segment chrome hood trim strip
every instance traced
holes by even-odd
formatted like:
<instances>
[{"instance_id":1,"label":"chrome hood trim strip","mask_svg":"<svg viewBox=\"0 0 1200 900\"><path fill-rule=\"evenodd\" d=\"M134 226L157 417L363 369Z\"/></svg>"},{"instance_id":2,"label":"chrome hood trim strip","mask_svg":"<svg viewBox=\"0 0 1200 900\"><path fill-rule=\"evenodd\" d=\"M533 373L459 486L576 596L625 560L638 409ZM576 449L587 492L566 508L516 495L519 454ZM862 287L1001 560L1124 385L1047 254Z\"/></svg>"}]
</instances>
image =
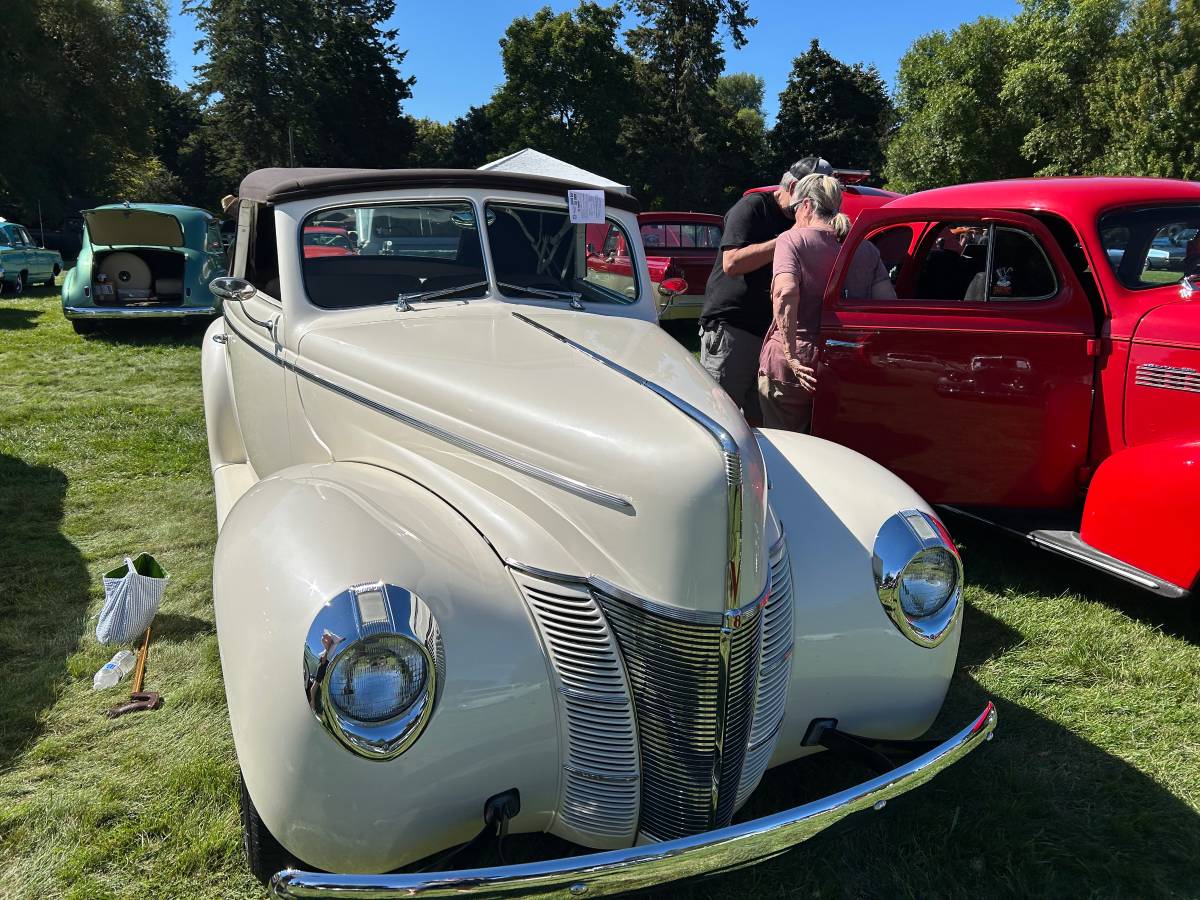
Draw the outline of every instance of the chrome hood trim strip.
<instances>
[{"instance_id":1,"label":"chrome hood trim strip","mask_svg":"<svg viewBox=\"0 0 1200 900\"><path fill-rule=\"evenodd\" d=\"M998 721L994 706L989 702L983 712L960 732L914 760L849 789L770 816L676 840L574 857L490 868L438 872L373 875L329 874L288 869L275 874L269 889L275 898L326 898L349 897L376 900L424 898L503 898L536 897L546 900L573 900L580 897L595 898L664 885L681 879L727 871L769 859L809 839L852 814L872 808L882 809L886 802L922 785L990 739Z\"/></svg>"},{"instance_id":2,"label":"chrome hood trim strip","mask_svg":"<svg viewBox=\"0 0 1200 900\"><path fill-rule=\"evenodd\" d=\"M351 400L449 444L525 475L627 515L636 515L635 507L627 497L612 493L516 458L417 418L392 407L376 402L273 354L268 353L247 337L234 325L228 316L224 316L225 323L240 339L263 356L295 374Z\"/></svg>"}]
</instances>

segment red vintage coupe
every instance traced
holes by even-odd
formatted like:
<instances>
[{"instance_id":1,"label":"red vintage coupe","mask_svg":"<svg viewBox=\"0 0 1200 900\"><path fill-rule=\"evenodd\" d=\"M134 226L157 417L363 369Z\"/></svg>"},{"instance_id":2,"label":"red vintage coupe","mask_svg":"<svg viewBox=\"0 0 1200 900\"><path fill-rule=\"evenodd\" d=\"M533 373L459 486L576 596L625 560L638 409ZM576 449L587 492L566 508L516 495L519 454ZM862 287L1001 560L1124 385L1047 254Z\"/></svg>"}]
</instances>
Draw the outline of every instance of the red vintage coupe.
<instances>
[{"instance_id":1,"label":"red vintage coupe","mask_svg":"<svg viewBox=\"0 0 1200 900\"><path fill-rule=\"evenodd\" d=\"M1200 183L1142 178L1047 178L960 185L907 196L860 214L828 284L822 320L823 351L813 421L813 433L861 451L903 477L927 499L1025 533L1035 543L1170 598L1200 590L1200 199ZM854 248L867 239L875 243L891 273L898 300L873 300L849 295L843 286Z\"/></svg>"}]
</instances>

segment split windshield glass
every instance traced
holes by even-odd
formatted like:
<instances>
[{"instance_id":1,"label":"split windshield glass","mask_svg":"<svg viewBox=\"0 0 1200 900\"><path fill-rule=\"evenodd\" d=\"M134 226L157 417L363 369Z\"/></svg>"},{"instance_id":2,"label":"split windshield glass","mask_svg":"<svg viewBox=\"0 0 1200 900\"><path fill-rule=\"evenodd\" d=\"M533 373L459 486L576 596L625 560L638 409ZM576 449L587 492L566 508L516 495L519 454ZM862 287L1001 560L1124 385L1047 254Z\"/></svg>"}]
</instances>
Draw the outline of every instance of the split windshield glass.
<instances>
[{"instance_id":1,"label":"split windshield glass","mask_svg":"<svg viewBox=\"0 0 1200 900\"><path fill-rule=\"evenodd\" d=\"M513 299L553 300L618 303L631 303L636 300L638 287L635 264L629 252L630 240L625 230L614 221L588 225L571 223L566 208L503 203L488 203L487 208L487 231L490 251L501 295Z\"/></svg>"},{"instance_id":2,"label":"split windshield glass","mask_svg":"<svg viewBox=\"0 0 1200 900\"><path fill-rule=\"evenodd\" d=\"M379 205L350 205L313 212L303 222L301 238L304 280L309 299L318 307L332 309L396 303L403 297L408 304L426 299L445 301L477 299L486 295L488 289L480 238L473 206L468 201L444 201Z\"/></svg>"},{"instance_id":3,"label":"split windshield glass","mask_svg":"<svg viewBox=\"0 0 1200 900\"><path fill-rule=\"evenodd\" d=\"M1101 241L1110 265L1122 284L1131 289L1146 288L1179 283L1185 275L1200 273L1200 205L1176 206L1117 210L1101 217L1099 225Z\"/></svg>"}]
</instances>

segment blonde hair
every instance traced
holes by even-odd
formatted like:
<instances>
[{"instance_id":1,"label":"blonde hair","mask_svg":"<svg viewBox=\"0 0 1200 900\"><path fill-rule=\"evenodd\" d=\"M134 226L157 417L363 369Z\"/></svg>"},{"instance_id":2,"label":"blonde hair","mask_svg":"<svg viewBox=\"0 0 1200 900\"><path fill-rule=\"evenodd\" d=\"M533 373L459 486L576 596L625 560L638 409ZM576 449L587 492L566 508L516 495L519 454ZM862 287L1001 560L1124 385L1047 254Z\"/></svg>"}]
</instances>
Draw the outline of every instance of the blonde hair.
<instances>
[{"instance_id":1,"label":"blonde hair","mask_svg":"<svg viewBox=\"0 0 1200 900\"><path fill-rule=\"evenodd\" d=\"M805 200L809 200L817 217L831 225L836 237L840 241L844 240L850 229L851 221L841 210L843 192L841 185L836 178L828 175L813 173L797 181L792 187L790 193L793 208L797 207Z\"/></svg>"}]
</instances>

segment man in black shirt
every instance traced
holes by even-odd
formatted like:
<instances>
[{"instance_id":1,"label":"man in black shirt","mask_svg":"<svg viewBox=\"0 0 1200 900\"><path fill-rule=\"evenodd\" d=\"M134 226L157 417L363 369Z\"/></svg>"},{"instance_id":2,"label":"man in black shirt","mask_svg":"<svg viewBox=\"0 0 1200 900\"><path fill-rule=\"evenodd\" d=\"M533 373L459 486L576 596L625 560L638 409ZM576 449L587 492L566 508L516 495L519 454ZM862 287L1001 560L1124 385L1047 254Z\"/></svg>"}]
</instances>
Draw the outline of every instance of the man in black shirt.
<instances>
[{"instance_id":1,"label":"man in black shirt","mask_svg":"<svg viewBox=\"0 0 1200 900\"><path fill-rule=\"evenodd\" d=\"M802 178L811 173L832 174L832 166L821 157L806 157L793 165L782 177L779 188L773 193L753 193L739 199L725 216L720 250L707 284L701 319L701 363L732 397L752 425L760 420L757 379L759 354L772 317L770 294L775 238L793 225L794 215L790 209L792 187Z\"/></svg>"}]
</instances>

